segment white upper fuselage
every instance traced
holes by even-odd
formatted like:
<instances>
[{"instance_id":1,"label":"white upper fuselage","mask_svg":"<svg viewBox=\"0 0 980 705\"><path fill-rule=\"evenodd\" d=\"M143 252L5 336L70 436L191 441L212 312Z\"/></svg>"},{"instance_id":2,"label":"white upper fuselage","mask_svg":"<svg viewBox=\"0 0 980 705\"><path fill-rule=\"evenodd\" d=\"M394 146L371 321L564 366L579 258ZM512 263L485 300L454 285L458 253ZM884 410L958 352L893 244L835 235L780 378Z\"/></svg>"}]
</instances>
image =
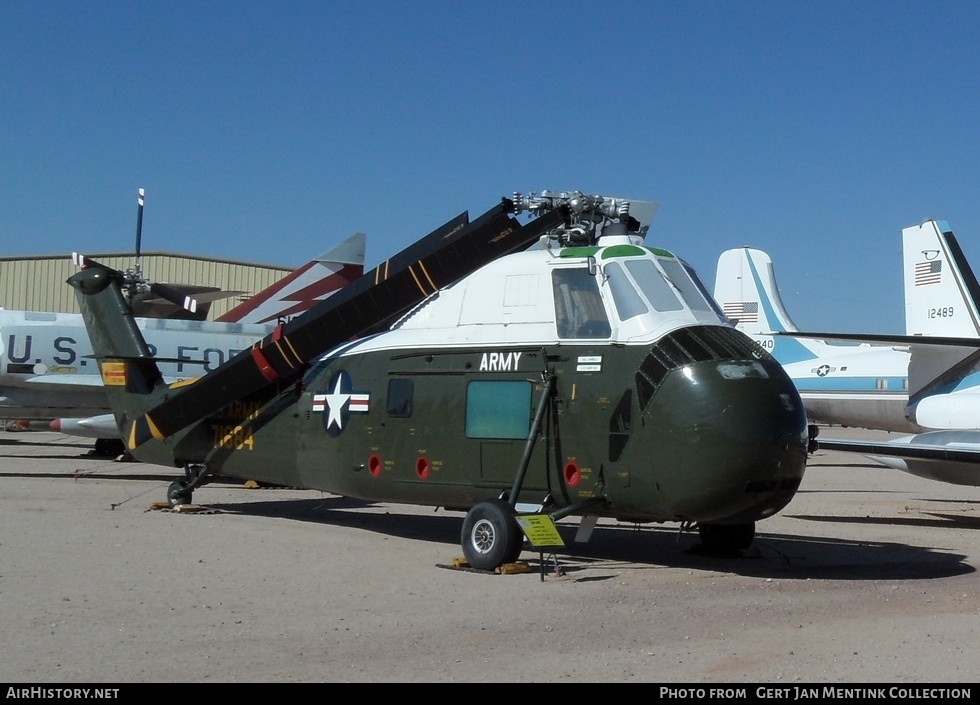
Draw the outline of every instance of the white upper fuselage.
<instances>
[{"instance_id":1,"label":"white upper fuselage","mask_svg":"<svg viewBox=\"0 0 980 705\"><path fill-rule=\"evenodd\" d=\"M642 246L642 239L619 236L601 238L597 247L566 248L562 251L537 248L500 258L453 285L442 289L410 312L385 333L347 346L344 352L364 352L374 349L415 349L419 347L528 346L606 342L637 344L650 342L679 327L699 323L728 325L691 269L670 253ZM595 265L589 272L590 259Z\"/></svg>"}]
</instances>

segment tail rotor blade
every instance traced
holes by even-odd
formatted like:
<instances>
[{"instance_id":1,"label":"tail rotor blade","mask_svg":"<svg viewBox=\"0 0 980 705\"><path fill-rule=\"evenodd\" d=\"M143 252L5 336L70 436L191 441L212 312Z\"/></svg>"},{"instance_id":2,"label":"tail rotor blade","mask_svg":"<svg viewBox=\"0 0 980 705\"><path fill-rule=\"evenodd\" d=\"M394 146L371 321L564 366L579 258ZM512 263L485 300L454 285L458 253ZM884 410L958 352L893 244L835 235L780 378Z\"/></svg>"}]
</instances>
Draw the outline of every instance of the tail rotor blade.
<instances>
[{"instance_id":1,"label":"tail rotor blade","mask_svg":"<svg viewBox=\"0 0 980 705\"><path fill-rule=\"evenodd\" d=\"M72 252L72 262L82 269L92 269L97 268L105 270L110 277L119 280L126 291L131 297L140 292L148 290L157 296L195 314L197 310L197 300L178 289L167 284L157 283L148 285L138 272L121 272L77 252Z\"/></svg>"},{"instance_id":2,"label":"tail rotor blade","mask_svg":"<svg viewBox=\"0 0 980 705\"><path fill-rule=\"evenodd\" d=\"M183 308L192 313L196 312L197 308L197 301L179 290L165 284L153 284L148 288L152 293L174 304Z\"/></svg>"},{"instance_id":3,"label":"tail rotor blade","mask_svg":"<svg viewBox=\"0 0 980 705\"><path fill-rule=\"evenodd\" d=\"M104 269L111 270L108 266L94 260L78 252L72 252L72 260L75 265L83 269L96 267Z\"/></svg>"}]
</instances>

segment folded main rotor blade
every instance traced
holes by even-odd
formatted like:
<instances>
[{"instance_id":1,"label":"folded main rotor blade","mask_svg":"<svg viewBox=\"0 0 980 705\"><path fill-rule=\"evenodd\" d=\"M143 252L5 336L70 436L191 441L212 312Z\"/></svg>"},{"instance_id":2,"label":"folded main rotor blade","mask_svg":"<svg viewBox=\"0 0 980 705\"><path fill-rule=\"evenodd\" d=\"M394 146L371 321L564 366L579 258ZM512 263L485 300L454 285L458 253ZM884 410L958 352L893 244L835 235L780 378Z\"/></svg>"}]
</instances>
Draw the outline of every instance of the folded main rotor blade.
<instances>
[{"instance_id":1,"label":"folded main rotor blade","mask_svg":"<svg viewBox=\"0 0 980 705\"><path fill-rule=\"evenodd\" d=\"M503 198L501 203L470 223L465 212L291 321L228 362L197 380L194 384L175 390L174 394L136 421L133 438L138 444L152 437L162 440L245 397L270 399L285 386L299 379L309 361L377 324L407 310L437 290L450 284L497 257L527 248L544 232L561 222L567 213L559 208L523 226L512 216L513 202Z\"/></svg>"}]
</instances>

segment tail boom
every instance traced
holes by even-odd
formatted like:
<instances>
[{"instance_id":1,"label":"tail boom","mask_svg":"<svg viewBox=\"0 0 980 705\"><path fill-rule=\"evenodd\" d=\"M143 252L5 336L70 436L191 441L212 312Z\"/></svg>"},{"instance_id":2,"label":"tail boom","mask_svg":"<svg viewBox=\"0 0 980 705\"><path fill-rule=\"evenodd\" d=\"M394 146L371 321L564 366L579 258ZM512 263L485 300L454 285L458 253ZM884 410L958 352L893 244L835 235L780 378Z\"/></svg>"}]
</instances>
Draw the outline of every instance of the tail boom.
<instances>
[{"instance_id":1,"label":"tail boom","mask_svg":"<svg viewBox=\"0 0 980 705\"><path fill-rule=\"evenodd\" d=\"M105 388L110 400L117 423L123 431L123 437L131 449L136 439L153 435L155 428L152 423L138 424L133 421L142 419L145 413L164 400L168 388L138 325L122 289L122 284L112 271L101 267L89 267L74 274L67 281L75 290Z\"/></svg>"}]
</instances>

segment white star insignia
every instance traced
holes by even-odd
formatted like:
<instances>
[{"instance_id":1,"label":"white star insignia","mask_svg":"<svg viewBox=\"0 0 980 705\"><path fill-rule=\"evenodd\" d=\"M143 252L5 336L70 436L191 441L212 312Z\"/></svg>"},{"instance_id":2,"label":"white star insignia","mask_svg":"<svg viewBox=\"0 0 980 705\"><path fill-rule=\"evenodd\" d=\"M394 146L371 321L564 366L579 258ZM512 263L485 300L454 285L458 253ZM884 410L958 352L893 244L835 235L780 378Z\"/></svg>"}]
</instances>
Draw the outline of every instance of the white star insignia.
<instances>
[{"instance_id":1,"label":"white star insignia","mask_svg":"<svg viewBox=\"0 0 980 705\"><path fill-rule=\"evenodd\" d=\"M345 404L350 400L350 394L341 393L341 388L342 376L338 375L336 382L334 392L324 395L329 410L327 426L328 430L335 422L338 429L342 429L342 424L341 413Z\"/></svg>"}]
</instances>

